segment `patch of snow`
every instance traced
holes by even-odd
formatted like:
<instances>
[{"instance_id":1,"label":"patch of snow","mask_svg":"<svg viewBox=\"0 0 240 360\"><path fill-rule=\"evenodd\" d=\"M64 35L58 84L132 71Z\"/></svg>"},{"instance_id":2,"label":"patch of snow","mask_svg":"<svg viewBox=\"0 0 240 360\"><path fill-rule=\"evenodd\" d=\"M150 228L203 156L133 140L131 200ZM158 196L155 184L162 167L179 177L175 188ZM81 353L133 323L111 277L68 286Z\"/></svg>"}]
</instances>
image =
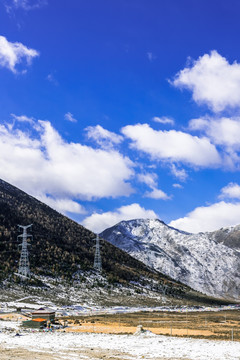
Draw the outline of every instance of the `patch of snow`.
<instances>
[{"instance_id":1,"label":"patch of snow","mask_svg":"<svg viewBox=\"0 0 240 360\"><path fill-rule=\"evenodd\" d=\"M240 342L204 340L187 338L179 338L156 335L150 336L119 335L97 334L87 334L81 333L77 334L69 333L31 333L21 336L17 336L0 333L0 345L5 348L24 348L33 351L42 351L54 353L61 356L61 351L68 351L68 359L74 358L77 350L86 349L95 349L107 351L118 351L131 356L136 360L144 358L150 359L163 358L167 358L197 360L239 360L240 348Z\"/></svg>"}]
</instances>

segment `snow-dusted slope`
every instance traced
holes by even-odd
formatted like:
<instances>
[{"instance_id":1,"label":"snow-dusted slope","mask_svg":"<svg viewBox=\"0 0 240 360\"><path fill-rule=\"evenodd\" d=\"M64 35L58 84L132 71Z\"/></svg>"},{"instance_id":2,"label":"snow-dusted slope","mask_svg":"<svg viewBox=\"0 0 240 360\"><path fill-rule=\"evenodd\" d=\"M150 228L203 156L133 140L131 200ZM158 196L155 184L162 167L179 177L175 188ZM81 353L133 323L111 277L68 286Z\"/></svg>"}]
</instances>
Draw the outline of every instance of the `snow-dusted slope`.
<instances>
[{"instance_id":1,"label":"snow-dusted slope","mask_svg":"<svg viewBox=\"0 0 240 360\"><path fill-rule=\"evenodd\" d=\"M235 228L222 229L213 233L208 233L190 234L170 227L160 220L154 219L136 219L138 220L124 221L104 231L101 235L102 237L116 246L124 250L134 257L140 260L149 266L170 276L174 279L178 280L188 285L193 288L206 294L231 299L240 299L240 234L239 227ZM232 240L235 245L229 244Z\"/></svg>"}]
</instances>

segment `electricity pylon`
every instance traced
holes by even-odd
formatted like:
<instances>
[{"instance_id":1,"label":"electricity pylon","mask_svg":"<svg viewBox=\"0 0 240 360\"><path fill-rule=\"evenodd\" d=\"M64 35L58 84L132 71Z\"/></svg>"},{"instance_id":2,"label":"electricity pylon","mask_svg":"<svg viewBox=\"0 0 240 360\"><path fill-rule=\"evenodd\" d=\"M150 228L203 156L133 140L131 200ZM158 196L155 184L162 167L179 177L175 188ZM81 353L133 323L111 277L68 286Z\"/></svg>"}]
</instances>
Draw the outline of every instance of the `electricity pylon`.
<instances>
[{"instance_id":1,"label":"electricity pylon","mask_svg":"<svg viewBox=\"0 0 240 360\"><path fill-rule=\"evenodd\" d=\"M18 225L20 229L23 229L23 233L22 234L18 236L18 238L22 238L22 243L18 246L22 246L21 254L20 259L18 271L17 275L24 279L30 278L31 275L30 268L29 260L28 255L28 248L27 248L29 244L27 243L27 239L33 235L27 234L27 229L31 227L33 225L21 226L23 225Z\"/></svg>"},{"instance_id":2,"label":"electricity pylon","mask_svg":"<svg viewBox=\"0 0 240 360\"><path fill-rule=\"evenodd\" d=\"M96 240L95 250L94 265L94 269L98 271L99 272L103 271L102 270L102 264L100 250L100 243L99 236L97 233Z\"/></svg>"}]
</instances>

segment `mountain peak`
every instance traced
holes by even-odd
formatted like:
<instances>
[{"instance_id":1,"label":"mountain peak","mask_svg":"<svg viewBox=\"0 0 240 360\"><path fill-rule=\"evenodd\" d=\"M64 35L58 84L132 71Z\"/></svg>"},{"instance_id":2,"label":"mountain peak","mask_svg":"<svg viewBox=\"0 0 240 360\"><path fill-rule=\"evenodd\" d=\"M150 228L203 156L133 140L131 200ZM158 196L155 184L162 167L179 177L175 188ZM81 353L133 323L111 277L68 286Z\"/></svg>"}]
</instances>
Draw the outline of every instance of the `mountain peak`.
<instances>
[{"instance_id":1,"label":"mountain peak","mask_svg":"<svg viewBox=\"0 0 240 360\"><path fill-rule=\"evenodd\" d=\"M78 299L74 285L77 276L82 286L78 293L82 300L83 294L89 303L94 292L89 290L96 286L100 288L98 300L109 301L109 292L115 285L117 297L112 302L117 303L119 298L124 299L120 295L122 290L127 288L130 298L136 302L136 298L151 302L152 297L146 297L150 289L159 302L162 297L178 297L182 299L186 296L191 296L189 288L173 280L167 276L150 268L143 263L107 241L101 240L102 271L101 275L94 273L94 246L95 234L24 192L0 179L0 284L2 292L7 290L9 286L17 286L14 276L18 269L20 250L18 240L17 224L25 225L33 223L31 245L29 250L30 268L34 280L45 284L46 289L37 287L29 289L30 293L41 293L48 298L50 293L55 297L70 296L69 292L75 294ZM68 289L63 296L63 284L68 285ZM163 226L167 226L157 220L148 220L152 222L156 221ZM144 219L134 221L143 224ZM144 292L144 296L136 294ZM196 298L199 294L194 293ZM7 280L6 289L4 287Z\"/></svg>"},{"instance_id":2,"label":"mountain peak","mask_svg":"<svg viewBox=\"0 0 240 360\"><path fill-rule=\"evenodd\" d=\"M162 221L158 219L134 219L136 220L123 221L116 225L102 232L101 236L111 243L129 253L130 255L143 262L150 267L186 284L194 289L213 296L217 295L224 298L240 299L239 259L240 247L240 232L239 227L221 230L211 233L207 233L191 234L171 227L167 225Z\"/></svg>"},{"instance_id":3,"label":"mountain peak","mask_svg":"<svg viewBox=\"0 0 240 360\"><path fill-rule=\"evenodd\" d=\"M115 225L107 229L102 232L103 233L108 230L116 227L120 227L122 226L125 228L129 227L128 226L132 227L146 226L149 228L158 228L156 227L162 228L167 227L165 228L171 229L178 232L182 234L190 235L191 233L181 230L177 229L166 224L164 221L157 218L154 219L150 218L137 218L135 219L127 220L123 220L118 223Z\"/></svg>"}]
</instances>

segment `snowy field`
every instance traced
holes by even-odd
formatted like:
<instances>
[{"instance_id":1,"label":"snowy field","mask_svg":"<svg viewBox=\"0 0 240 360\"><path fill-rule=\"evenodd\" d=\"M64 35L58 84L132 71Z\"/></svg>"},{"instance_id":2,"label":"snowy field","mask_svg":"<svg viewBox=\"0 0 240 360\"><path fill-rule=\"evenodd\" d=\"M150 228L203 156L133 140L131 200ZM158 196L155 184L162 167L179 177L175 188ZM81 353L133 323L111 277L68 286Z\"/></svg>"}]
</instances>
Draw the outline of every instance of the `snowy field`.
<instances>
[{"instance_id":1,"label":"snowy field","mask_svg":"<svg viewBox=\"0 0 240 360\"><path fill-rule=\"evenodd\" d=\"M22 360L45 359L50 360L59 359L65 359L69 360L74 359L117 359L122 360L137 359L154 359L159 360L165 359L206 360L240 360L240 343L228 341L198 340L194 339L178 338L154 335L150 333L137 335L116 335L98 334L80 333L76 334L72 333L40 333L36 332L17 336L14 334L0 333L0 355L1 360L15 359Z\"/></svg>"},{"instance_id":2,"label":"snowy field","mask_svg":"<svg viewBox=\"0 0 240 360\"><path fill-rule=\"evenodd\" d=\"M87 360L139 360L137 359L174 360L180 359L189 360L240 360L240 342L209 340L173 337L159 335L155 335L149 332L138 335L119 335L84 333L58 332L50 333L21 331L21 336L14 335L20 328L21 321L11 321L7 319L0 322L0 360L70 360L80 359ZM65 315L71 315L109 313L122 313L159 310L168 311L212 311L230 310L233 307L228 307L212 308L204 307L196 309L183 307L178 309L164 307L156 308L139 308L117 307L105 308L84 306L78 305L59 308L53 304L44 304L53 307L56 311ZM29 299L21 299L22 301L5 303L0 304L2 314L7 314L17 306L29 308L39 308L39 304L35 304L23 302Z\"/></svg>"}]
</instances>

